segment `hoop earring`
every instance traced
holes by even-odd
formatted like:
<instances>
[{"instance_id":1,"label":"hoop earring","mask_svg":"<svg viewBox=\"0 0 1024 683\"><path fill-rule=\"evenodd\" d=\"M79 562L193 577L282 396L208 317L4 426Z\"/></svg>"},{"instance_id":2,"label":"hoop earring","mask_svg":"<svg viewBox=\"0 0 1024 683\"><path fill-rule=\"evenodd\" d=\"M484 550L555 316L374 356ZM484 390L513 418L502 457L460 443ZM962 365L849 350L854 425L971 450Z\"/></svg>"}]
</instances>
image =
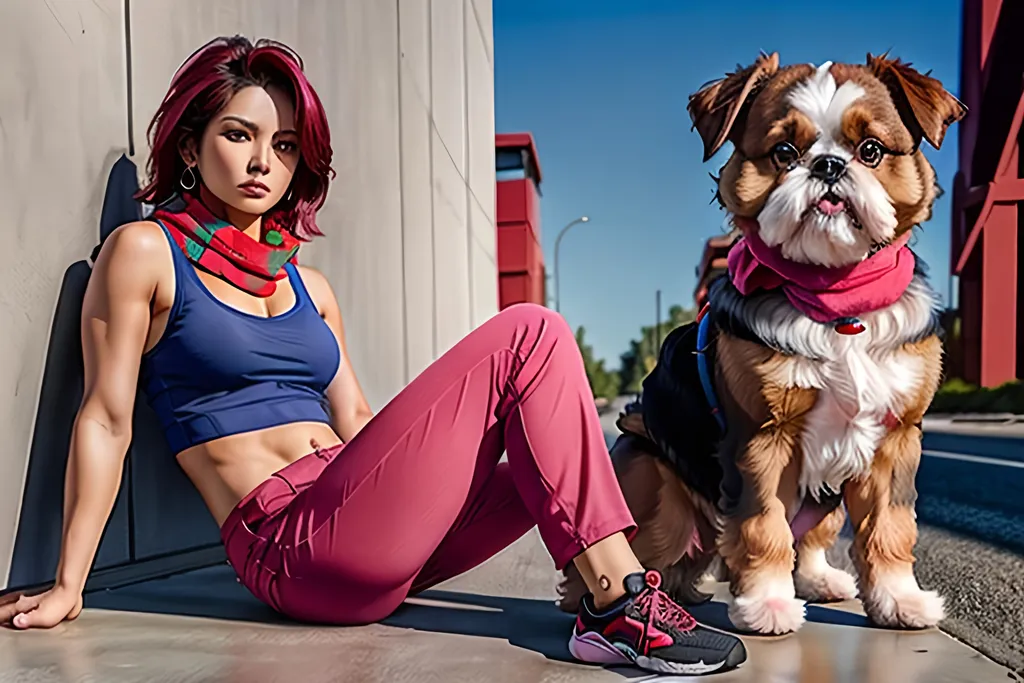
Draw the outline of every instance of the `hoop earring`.
<instances>
[{"instance_id":1,"label":"hoop earring","mask_svg":"<svg viewBox=\"0 0 1024 683\"><path fill-rule=\"evenodd\" d=\"M187 166L180 179L180 183L183 189L188 190L193 189L196 185L197 181L194 173L191 166ZM186 178L185 180L186 172L191 179L191 184L186 185Z\"/></svg>"}]
</instances>

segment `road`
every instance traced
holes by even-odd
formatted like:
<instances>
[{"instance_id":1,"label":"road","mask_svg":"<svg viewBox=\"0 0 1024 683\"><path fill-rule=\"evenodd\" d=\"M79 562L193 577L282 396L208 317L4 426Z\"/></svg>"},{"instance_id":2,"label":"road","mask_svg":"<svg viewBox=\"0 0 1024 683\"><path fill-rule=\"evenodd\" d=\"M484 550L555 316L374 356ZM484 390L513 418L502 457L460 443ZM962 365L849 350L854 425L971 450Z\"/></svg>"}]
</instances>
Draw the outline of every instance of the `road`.
<instances>
[{"instance_id":1,"label":"road","mask_svg":"<svg viewBox=\"0 0 1024 683\"><path fill-rule=\"evenodd\" d=\"M1024 552L1024 500L1019 493L1024 490L1024 438L1000 436L992 433L994 428L962 428L969 433L946 431L952 425L940 424L933 429L926 429L922 462L917 481L920 494L918 509L921 520L1019 552Z\"/></svg>"},{"instance_id":2,"label":"road","mask_svg":"<svg viewBox=\"0 0 1024 683\"><path fill-rule=\"evenodd\" d=\"M923 455L918 477L918 518L922 525L917 553L919 581L943 592L947 597L948 620L942 625L946 631L1018 672L1024 670L1024 555L1024 450L1024 440L1013 427L1003 431L1014 433L1011 437L1000 436L998 427L960 427L960 434L940 423L931 428L926 423Z\"/></svg>"},{"instance_id":3,"label":"road","mask_svg":"<svg viewBox=\"0 0 1024 683\"><path fill-rule=\"evenodd\" d=\"M943 630L1017 672L1024 671L1024 489L1024 426L968 425L930 419L924 424L923 456L917 479L919 532L916 574L923 587L940 591L946 597L947 615ZM602 414L602 424L610 444L618 434L614 420L627 401L620 397ZM850 568L848 554L851 530L847 529L831 556L834 564Z\"/></svg>"}]
</instances>

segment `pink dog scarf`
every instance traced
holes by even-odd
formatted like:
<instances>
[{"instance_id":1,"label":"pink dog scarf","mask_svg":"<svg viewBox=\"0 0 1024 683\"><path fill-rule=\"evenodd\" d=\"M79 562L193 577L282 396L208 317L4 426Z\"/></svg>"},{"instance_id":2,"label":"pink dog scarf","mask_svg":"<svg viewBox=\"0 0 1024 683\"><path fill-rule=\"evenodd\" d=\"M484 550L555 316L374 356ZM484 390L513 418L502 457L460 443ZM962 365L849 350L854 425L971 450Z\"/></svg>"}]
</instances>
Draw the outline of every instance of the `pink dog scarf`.
<instances>
[{"instance_id":1,"label":"pink dog scarf","mask_svg":"<svg viewBox=\"0 0 1024 683\"><path fill-rule=\"evenodd\" d=\"M731 249L728 256L728 269L733 285L745 296L759 289L770 290L781 288L791 303L804 314L817 322L828 323L859 316L893 304L905 291L913 278L915 267L914 255L906 245L910 237L910 231L864 260L854 265L836 268L793 262L783 257L779 248L766 245L758 236L756 222L749 219L735 218L734 222L745 234Z\"/></svg>"}]
</instances>

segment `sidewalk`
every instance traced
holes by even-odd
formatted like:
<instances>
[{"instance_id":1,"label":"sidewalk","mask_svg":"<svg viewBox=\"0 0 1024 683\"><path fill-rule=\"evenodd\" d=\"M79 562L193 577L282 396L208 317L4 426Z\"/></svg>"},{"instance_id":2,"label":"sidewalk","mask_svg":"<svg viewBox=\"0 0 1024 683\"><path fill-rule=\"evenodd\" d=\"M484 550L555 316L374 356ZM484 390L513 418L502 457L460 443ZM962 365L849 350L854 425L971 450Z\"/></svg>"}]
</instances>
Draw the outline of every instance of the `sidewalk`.
<instances>
[{"instance_id":1,"label":"sidewalk","mask_svg":"<svg viewBox=\"0 0 1024 683\"><path fill-rule=\"evenodd\" d=\"M1001 438L1024 439L1024 415L999 414L944 415L926 416L922 423L923 430L927 433L938 433Z\"/></svg>"},{"instance_id":2,"label":"sidewalk","mask_svg":"<svg viewBox=\"0 0 1024 683\"><path fill-rule=\"evenodd\" d=\"M654 676L632 668L605 669L572 662L566 644L574 619L554 607L556 574L535 530L484 565L410 601L383 624L354 628L312 627L285 622L250 596L224 565L89 595L80 619L47 632L0 631L0 681L100 681L104 683L293 682L401 683L406 681L572 683L636 680L697 680ZM796 635L780 638L744 637L750 658L740 670L699 680L724 682L1001 683L1018 679L1007 669L940 631L898 632L870 627L856 600L838 605L808 607L808 624ZM726 586L715 585L716 601L693 611L698 620L728 630ZM615 434L614 421L621 406L615 405L601 417L609 436ZM946 597L956 603L962 596L955 591Z\"/></svg>"},{"instance_id":3,"label":"sidewalk","mask_svg":"<svg viewBox=\"0 0 1024 683\"><path fill-rule=\"evenodd\" d=\"M288 683L443 681L453 683L557 681L561 683L689 679L651 676L633 668L605 669L571 662L565 645L574 620L553 606L555 574L535 532L530 534L488 563L407 604L384 624L354 628L307 627L283 622L257 603L235 582L229 568L222 566L92 595L80 619L49 632L0 632L0 681L101 681L105 683L181 683L189 682ZM781 638L745 638L750 659L740 670L700 680L729 682L784 681L880 683L1007 683L1008 671L937 630L901 634L869 627L856 602L833 607L810 607L809 622L797 636ZM725 603L717 601L694 612L699 619L726 629ZM719 601L725 597L725 586L717 586Z\"/></svg>"}]
</instances>

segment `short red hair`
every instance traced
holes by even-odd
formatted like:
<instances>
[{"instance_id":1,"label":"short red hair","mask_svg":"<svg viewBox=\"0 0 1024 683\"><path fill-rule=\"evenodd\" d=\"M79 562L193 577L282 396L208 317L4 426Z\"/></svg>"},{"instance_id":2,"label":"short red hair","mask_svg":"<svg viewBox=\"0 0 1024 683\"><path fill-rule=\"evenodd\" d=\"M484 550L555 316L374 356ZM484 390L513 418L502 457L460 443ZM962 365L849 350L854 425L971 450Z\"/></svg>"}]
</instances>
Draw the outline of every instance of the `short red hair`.
<instances>
[{"instance_id":1,"label":"short red hair","mask_svg":"<svg viewBox=\"0 0 1024 683\"><path fill-rule=\"evenodd\" d=\"M294 105L300 152L300 159L288 192L264 218L279 228L287 230L300 239L307 240L322 234L316 223L316 213L324 203L331 178L336 174L330 165L333 155L327 118L320 99L304 74L303 62L296 52L279 42L263 39L253 44L243 36L216 38L195 52L175 73L168 91L147 130L152 152L148 164L149 183L137 193L136 198L154 204L162 203L182 189L178 183L186 168L178 148L182 140L194 135L197 145L207 125L238 91L246 87L276 85L290 92Z\"/></svg>"}]
</instances>

